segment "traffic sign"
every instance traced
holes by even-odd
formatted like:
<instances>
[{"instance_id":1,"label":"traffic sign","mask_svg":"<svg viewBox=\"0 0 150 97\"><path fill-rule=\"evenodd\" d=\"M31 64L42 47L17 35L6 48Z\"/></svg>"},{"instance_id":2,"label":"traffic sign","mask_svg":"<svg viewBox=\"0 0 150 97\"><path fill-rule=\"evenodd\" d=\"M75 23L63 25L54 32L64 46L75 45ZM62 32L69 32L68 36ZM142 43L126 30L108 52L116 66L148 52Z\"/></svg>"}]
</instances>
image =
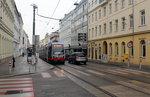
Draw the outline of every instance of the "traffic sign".
<instances>
[{"instance_id":1,"label":"traffic sign","mask_svg":"<svg viewBox=\"0 0 150 97\"><path fill-rule=\"evenodd\" d=\"M78 41L86 41L86 33L78 33Z\"/></svg>"},{"instance_id":2,"label":"traffic sign","mask_svg":"<svg viewBox=\"0 0 150 97\"><path fill-rule=\"evenodd\" d=\"M129 48L132 48L133 46L133 44L130 40L127 44L128 49Z\"/></svg>"}]
</instances>

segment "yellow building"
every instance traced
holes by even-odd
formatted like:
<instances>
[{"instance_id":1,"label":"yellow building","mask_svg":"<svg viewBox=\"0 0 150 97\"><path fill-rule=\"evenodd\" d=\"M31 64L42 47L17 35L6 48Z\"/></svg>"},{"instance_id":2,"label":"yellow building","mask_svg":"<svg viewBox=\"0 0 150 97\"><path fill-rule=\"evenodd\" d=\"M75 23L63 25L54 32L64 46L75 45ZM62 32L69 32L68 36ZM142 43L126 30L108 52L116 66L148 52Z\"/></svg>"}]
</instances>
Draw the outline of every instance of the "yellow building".
<instances>
[{"instance_id":1,"label":"yellow building","mask_svg":"<svg viewBox=\"0 0 150 97\"><path fill-rule=\"evenodd\" d=\"M0 0L0 61L5 60L8 58L12 57L13 53L13 27L14 19L10 6L11 3L10 2L12 1L8 0Z\"/></svg>"},{"instance_id":2,"label":"yellow building","mask_svg":"<svg viewBox=\"0 0 150 97\"><path fill-rule=\"evenodd\" d=\"M88 0L88 45L89 59L96 60L100 60L104 62L127 62L127 59L130 63L135 64L139 64L141 63L145 65L150 65L150 18L149 20L150 12L150 0Z\"/></svg>"}]
</instances>

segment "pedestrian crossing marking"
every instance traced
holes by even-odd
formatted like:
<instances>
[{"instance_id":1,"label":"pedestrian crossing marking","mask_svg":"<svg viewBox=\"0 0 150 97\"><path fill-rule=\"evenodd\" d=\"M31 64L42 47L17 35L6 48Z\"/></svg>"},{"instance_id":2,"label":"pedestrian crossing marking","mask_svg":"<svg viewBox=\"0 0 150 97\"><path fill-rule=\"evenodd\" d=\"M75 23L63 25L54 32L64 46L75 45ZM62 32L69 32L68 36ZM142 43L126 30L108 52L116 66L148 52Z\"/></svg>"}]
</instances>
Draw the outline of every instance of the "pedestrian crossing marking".
<instances>
[{"instance_id":1,"label":"pedestrian crossing marking","mask_svg":"<svg viewBox=\"0 0 150 97\"><path fill-rule=\"evenodd\" d=\"M41 73L41 74L43 78L50 78L51 76L49 73L45 72Z\"/></svg>"},{"instance_id":2,"label":"pedestrian crossing marking","mask_svg":"<svg viewBox=\"0 0 150 97\"><path fill-rule=\"evenodd\" d=\"M54 74L58 77L65 77L65 76L62 72L58 71L54 71Z\"/></svg>"},{"instance_id":3,"label":"pedestrian crossing marking","mask_svg":"<svg viewBox=\"0 0 150 97\"><path fill-rule=\"evenodd\" d=\"M32 78L12 78L8 79L0 79L0 97L34 97L33 89Z\"/></svg>"}]
</instances>

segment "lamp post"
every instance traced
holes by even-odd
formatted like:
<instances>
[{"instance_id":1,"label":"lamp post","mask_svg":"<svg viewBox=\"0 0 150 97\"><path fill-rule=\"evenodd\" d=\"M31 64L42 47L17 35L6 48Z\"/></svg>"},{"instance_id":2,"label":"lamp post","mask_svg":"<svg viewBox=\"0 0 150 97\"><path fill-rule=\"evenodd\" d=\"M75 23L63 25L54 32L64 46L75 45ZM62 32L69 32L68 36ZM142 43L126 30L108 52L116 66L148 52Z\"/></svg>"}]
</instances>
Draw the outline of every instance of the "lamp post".
<instances>
[{"instance_id":1,"label":"lamp post","mask_svg":"<svg viewBox=\"0 0 150 97\"><path fill-rule=\"evenodd\" d=\"M32 43L33 54L35 57L35 50L36 52L35 43L35 9L38 7L34 4L30 5L33 6L33 30Z\"/></svg>"}]
</instances>

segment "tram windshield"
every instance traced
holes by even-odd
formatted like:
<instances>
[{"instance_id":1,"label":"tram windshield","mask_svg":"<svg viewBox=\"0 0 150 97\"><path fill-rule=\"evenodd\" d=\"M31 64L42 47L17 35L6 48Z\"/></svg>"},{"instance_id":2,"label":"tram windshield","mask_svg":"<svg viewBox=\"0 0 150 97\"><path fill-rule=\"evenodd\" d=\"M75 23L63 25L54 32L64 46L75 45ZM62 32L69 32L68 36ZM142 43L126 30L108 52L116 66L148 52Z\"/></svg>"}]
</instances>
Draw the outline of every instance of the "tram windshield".
<instances>
[{"instance_id":1,"label":"tram windshield","mask_svg":"<svg viewBox=\"0 0 150 97\"><path fill-rule=\"evenodd\" d=\"M54 44L52 50L54 55L60 55L64 54L64 48L62 44Z\"/></svg>"}]
</instances>

